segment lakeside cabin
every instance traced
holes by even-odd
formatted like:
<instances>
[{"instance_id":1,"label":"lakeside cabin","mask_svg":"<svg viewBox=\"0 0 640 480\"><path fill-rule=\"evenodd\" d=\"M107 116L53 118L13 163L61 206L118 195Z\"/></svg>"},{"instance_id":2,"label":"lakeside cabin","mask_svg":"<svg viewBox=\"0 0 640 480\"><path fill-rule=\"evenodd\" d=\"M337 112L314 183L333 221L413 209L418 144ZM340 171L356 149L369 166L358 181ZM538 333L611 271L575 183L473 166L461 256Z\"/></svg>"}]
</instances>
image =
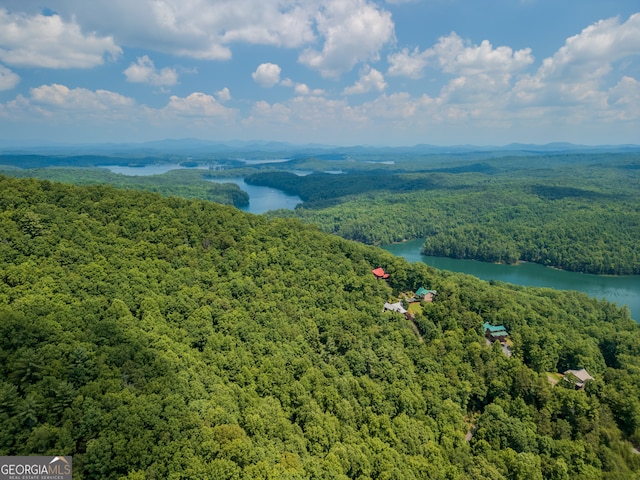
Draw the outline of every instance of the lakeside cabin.
<instances>
[{"instance_id":1,"label":"lakeside cabin","mask_svg":"<svg viewBox=\"0 0 640 480\"><path fill-rule=\"evenodd\" d=\"M389 278L390 274L386 273L383 268L380 267L373 270L372 271L373 274L376 278L381 279L385 279Z\"/></svg>"},{"instance_id":2,"label":"lakeside cabin","mask_svg":"<svg viewBox=\"0 0 640 480\"><path fill-rule=\"evenodd\" d=\"M432 302L437 292L434 290L428 290L423 287L421 287L414 293L417 298L422 300L426 302Z\"/></svg>"},{"instance_id":3,"label":"lakeside cabin","mask_svg":"<svg viewBox=\"0 0 640 480\"><path fill-rule=\"evenodd\" d=\"M506 338L508 337L508 333L503 325L499 325L495 326L485 322L484 325L485 335L488 341L492 342L493 344L496 340L502 344L506 342Z\"/></svg>"}]
</instances>

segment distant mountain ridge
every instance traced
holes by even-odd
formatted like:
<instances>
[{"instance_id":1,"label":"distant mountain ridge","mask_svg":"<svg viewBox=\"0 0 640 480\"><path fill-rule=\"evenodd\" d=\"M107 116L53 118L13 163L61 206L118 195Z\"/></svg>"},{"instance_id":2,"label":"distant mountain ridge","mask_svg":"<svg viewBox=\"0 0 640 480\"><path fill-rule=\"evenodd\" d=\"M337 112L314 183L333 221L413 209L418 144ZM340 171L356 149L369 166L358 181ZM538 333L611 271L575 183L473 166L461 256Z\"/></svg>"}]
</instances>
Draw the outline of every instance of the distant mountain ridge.
<instances>
[{"instance_id":1,"label":"distant mountain ridge","mask_svg":"<svg viewBox=\"0 0 640 480\"><path fill-rule=\"evenodd\" d=\"M427 144L418 144L411 146L356 145L348 146L317 144L298 144L283 142L254 140L250 141L235 140L225 141L214 141L192 138L168 139L136 143L112 143L76 144L54 143L42 141L19 141L7 139L0 139L0 154L80 155L84 154L135 155L151 155L215 153L220 154L229 153L267 153L288 155L331 154L340 153L344 155L373 153L406 154L455 154L479 152L513 153L517 152L528 153L571 153L604 151L611 152L640 152L640 144L606 145L584 145L561 142L538 144L513 143L505 145L493 145L483 146L466 144L446 146Z\"/></svg>"}]
</instances>

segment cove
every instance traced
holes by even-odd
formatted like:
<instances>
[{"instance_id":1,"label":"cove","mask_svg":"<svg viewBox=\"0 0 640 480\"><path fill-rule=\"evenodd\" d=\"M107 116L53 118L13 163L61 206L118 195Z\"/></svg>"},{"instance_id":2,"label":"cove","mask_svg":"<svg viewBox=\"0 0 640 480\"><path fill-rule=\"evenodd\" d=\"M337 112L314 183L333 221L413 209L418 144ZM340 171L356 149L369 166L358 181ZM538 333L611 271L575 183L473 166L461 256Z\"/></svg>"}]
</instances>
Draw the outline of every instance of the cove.
<instances>
[{"instance_id":1,"label":"cove","mask_svg":"<svg viewBox=\"0 0 640 480\"><path fill-rule=\"evenodd\" d=\"M283 209L294 209L294 207L303 201L297 196L287 194L280 190L269 187L249 185L241 177L206 179L216 183L234 183L238 185L240 189L246 192L249 196L249 205L245 207L241 207L240 210L250 213L257 214L261 214L270 210Z\"/></svg>"},{"instance_id":2,"label":"cove","mask_svg":"<svg viewBox=\"0 0 640 480\"><path fill-rule=\"evenodd\" d=\"M487 281L493 280L525 286L547 287L559 290L574 290L583 292L594 298L605 299L620 306L625 305L629 307L633 319L640 322L640 276L615 276L584 274L549 268L538 264L530 263L524 263L517 265L508 265L494 264L471 260L465 260L442 257L424 256L419 253L425 240L419 239L398 244L386 245L382 248L411 262L422 262L439 269L469 274Z\"/></svg>"},{"instance_id":3,"label":"cove","mask_svg":"<svg viewBox=\"0 0 640 480\"><path fill-rule=\"evenodd\" d=\"M249 205L239 209L248 213L261 214L270 210L283 209L292 209L303 201L297 196L289 195L280 190L269 187L249 185L240 177L222 177L218 178L205 178L205 180L211 181L217 183L234 183L249 195ZM115 173L131 176L142 176L163 174L171 170L187 168L178 164L152 164L138 167L132 166L122 166L112 165L103 167ZM277 163L285 160L263 161L253 161L253 163ZM192 167L193 168L204 170L208 170L207 166Z\"/></svg>"}]
</instances>

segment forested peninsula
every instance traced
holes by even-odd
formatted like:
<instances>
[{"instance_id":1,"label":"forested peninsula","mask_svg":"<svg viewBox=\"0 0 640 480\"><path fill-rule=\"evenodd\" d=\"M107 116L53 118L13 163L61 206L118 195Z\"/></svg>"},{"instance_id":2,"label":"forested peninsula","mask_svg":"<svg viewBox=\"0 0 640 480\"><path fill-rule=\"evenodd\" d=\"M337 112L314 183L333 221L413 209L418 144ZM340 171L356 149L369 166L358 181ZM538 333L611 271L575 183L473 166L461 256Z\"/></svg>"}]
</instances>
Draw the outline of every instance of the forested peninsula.
<instances>
[{"instance_id":1,"label":"forested peninsula","mask_svg":"<svg viewBox=\"0 0 640 480\"><path fill-rule=\"evenodd\" d=\"M71 166L56 166L54 157L38 157L37 166L31 166L28 160L22 161L25 155L8 157L0 154L0 174L21 178L37 178L80 185L99 185L106 184L115 186L119 188L156 192L166 196L201 199L238 207L246 206L249 202L249 196L234 183L215 183L206 179L206 170L184 168L167 172L163 174L146 176L130 176L113 173L108 170L97 165L87 165L83 167ZM104 163L116 163L117 159L100 157ZM9 161L22 166L9 165ZM45 165L46 159L50 160L49 165Z\"/></svg>"},{"instance_id":2,"label":"forested peninsula","mask_svg":"<svg viewBox=\"0 0 640 480\"><path fill-rule=\"evenodd\" d=\"M630 319L628 310L583 294L492 283L407 262L380 249L330 235L298 221L245 214L229 206L107 186L72 186L57 182L0 177L0 455L73 455L74 478L83 479L435 479L631 479L640 477L640 457L632 447L640 445L640 327ZM487 342L487 325L504 328L505 344ZM586 369L592 377L580 389L568 370ZM407 315L382 307L393 302L410 307ZM430 300L412 298L421 289L436 293ZM387 278L375 278L381 268Z\"/></svg>"},{"instance_id":3,"label":"forested peninsula","mask_svg":"<svg viewBox=\"0 0 640 480\"><path fill-rule=\"evenodd\" d=\"M334 162L334 168L341 168L346 174L315 173L305 176L283 171L257 173L246 178L247 183L275 187L304 199L303 205L293 211L273 211L272 216L295 218L317 225L325 231L368 244L386 244L424 237L423 254L510 264L526 261L582 273L625 275L640 275L640 156L636 153L582 153L508 156L484 158L481 162L447 158L446 163L427 158L394 161L392 165L370 164L367 169L353 162Z\"/></svg>"}]
</instances>

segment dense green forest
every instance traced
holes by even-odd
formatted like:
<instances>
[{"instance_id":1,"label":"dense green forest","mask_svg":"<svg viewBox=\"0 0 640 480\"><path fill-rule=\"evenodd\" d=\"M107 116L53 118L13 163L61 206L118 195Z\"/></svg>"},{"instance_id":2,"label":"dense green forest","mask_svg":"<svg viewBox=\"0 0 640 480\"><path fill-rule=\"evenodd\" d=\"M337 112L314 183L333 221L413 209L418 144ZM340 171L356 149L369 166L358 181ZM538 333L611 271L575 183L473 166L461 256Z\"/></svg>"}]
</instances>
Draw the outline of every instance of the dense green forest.
<instances>
[{"instance_id":1,"label":"dense green forest","mask_svg":"<svg viewBox=\"0 0 640 480\"><path fill-rule=\"evenodd\" d=\"M0 167L0 173L21 177L31 177L81 184L108 184L123 188L141 189L169 195L206 200L242 207L248 204L248 195L232 183L215 183L209 180L233 176L245 177L247 183L277 188L300 197L305 203L293 212L286 210L275 212L270 216L293 217L319 226L322 230L368 244L385 244L424 237L423 254L502 263L532 262L578 272L623 275L640 274L640 249L636 240L640 235L640 158L637 153L585 153L504 155L497 152L477 152L454 155L401 155L391 158L382 154L293 156L288 161L250 165L238 159L212 156L188 162L189 166L207 164L216 165L216 170L184 169L147 177L130 177L95 168L51 167L57 165L128 164L137 158L82 155L71 156L1 155L0 161L33 168ZM154 157L139 157L137 162L161 161ZM180 159L170 155L160 160L175 163ZM323 173L323 169L346 173L342 175Z\"/></svg>"},{"instance_id":2,"label":"dense green forest","mask_svg":"<svg viewBox=\"0 0 640 480\"><path fill-rule=\"evenodd\" d=\"M325 231L368 244L384 244L425 237L424 254L506 263L528 261L580 272L600 274L640 274L640 159L637 154L574 155L506 157L406 173L397 169L407 167L406 163L371 172L357 171L343 175L317 174L298 176L288 172L267 172L254 174L245 179L248 183L271 186L300 196L305 203L294 211L278 211L271 216L292 217L317 225ZM417 169L421 162L413 162L412 167Z\"/></svg>"},{"instance_id":3,"label":"dense green forest","mask_svg":"<svg viewBox=\"0 0 640 480\"><path fill-rule=\"evenodd\" d=\"M181 169L170 171L163 174L147 176L129 176L113 173L103 168L81 168L46 166L26 168L20 168L0 165L0 174L9 175L20 178L37 178L80 185L94 185L107 184L122 188L157 192L163 195L205 200L238 207L248 206L249 196L236 185L231 183L216 183L206 180L206 170ZM51 157L39 157L38 165L45 164L45 159Z\"/></svg>"},{"instance_id":4,"label":"dense green forest","mask_svg":"<svg viewBox=\"0 0 640 480\"><path fill-rule=\"evenodd\" d=\"M245 214L229 206L105 186L73 186L55 182L0 177L0 455L73 455L74 478L81 479L507 479L640 479L640 458L631 447L640 444L640 329L626 309L576 293L490 283L403 260L380 249L346 240L297 221ZM382 312L382 305L420 287L437 290L434 302L417 304L413 322L398 313ZM482 323L503 324L509 331L512 356L485 341ZM579 391L556 375L568 368L585 368L596 378ZM382 266L391 277L378 281L370 271Z\"/></svg>"}]
</instances>

